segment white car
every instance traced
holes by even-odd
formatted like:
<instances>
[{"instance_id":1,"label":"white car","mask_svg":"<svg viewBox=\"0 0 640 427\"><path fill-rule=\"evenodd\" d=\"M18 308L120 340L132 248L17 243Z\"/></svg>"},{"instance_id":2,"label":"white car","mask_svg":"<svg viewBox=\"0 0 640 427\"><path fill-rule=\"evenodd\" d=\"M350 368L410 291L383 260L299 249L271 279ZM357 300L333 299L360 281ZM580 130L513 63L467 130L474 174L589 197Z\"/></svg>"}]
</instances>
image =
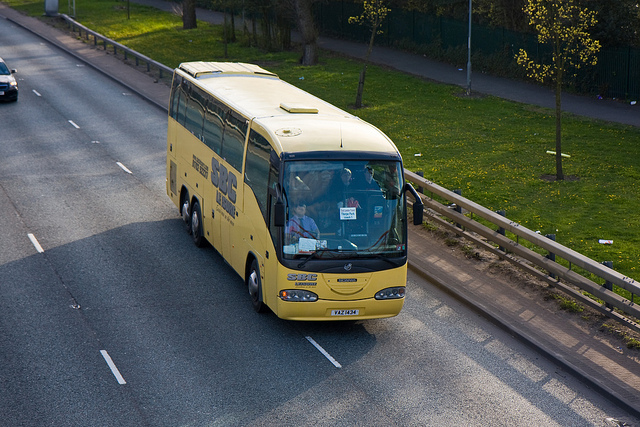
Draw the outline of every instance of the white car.
<instances>
[{"instance_id":1,"label":"white car","mask_svg":"<svg viewBox=\"0 0 640 427\"><path fill-rule=\"evenodd\" d=\"M14 69L9 69L1 57L0 59L0 100L13 101L17 101L18 97L18 85L16 80L13 75L18 71Z\"/></svg>"}]
</instances>

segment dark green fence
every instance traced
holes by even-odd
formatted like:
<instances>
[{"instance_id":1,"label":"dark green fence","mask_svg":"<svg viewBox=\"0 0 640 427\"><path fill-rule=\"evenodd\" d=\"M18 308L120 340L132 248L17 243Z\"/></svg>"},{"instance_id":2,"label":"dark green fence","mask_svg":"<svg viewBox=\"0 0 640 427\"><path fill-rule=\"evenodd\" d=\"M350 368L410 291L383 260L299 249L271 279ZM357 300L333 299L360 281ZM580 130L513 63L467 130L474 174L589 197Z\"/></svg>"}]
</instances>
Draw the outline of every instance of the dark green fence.
<instances>
[{"instance_id":1,"label":"dark green fence","mask_svg":"<svg viewBox=\"0 0 640 427\"><path fill-rule=\"evenodd\" d=\"M431 49L435 46L443 52L452 52L448 58L453 61L458 60L455 55L466 51L468 36L468 22L455 20L392 8L383 25L384 34L376 37L376 42L381 45L404 48L419 51ZM598 64L594 67L584 67L577 71L577 75L571 82L575 89L584 93L611 98L634 100L640 98L640 49L626 47L624 48L603 48L598 56ZM485 26L474 23L472 27L472 54L494 64L497 58L515 67L514 55L523 47L535 60L548 53L548 47L538 44L536 36L531 34L516 33L502 29ZM370 29L364 25L348 24L348 17L362 14L362 4L346 0L316 3L316 18L318 27L323 35L368 43L370 36Z\"/></svg>"}]
</instances>

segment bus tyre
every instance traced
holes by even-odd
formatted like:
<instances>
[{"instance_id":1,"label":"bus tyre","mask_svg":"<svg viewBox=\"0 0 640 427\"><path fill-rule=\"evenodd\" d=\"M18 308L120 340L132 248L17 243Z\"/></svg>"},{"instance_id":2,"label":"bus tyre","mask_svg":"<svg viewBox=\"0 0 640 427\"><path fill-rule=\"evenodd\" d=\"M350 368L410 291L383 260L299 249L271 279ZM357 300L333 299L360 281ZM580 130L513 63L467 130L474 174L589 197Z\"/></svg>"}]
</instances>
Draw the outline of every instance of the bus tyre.
<instances>
[{"instance_id":1,"label":"bus tyre","mask_svg":"<svg viewBox=\"0 0 640 427\"><path fill-rule=\"evenodd\" d=\"M181 215L185 224L186 224L187 231L191 234L191 218L189 206L189 198L183 195L182 197L181 204Z\"/></svg>"},{"instance_id":2,"label":"bus tyre","mask_svg":"<svg viewBox=\"0 0 640 427\"><path fill-rule=\"evenodd\" d=\"M259 269L257 260L254 259L252 262L251 267L247 276L246 281L247 286L253 307L256 312L261 313L266 311L266 307L261 298L261 281Z\"/></svg>"},{"instance_id":3,"label":"bus tyre","mask_svg":"<svg viewBox=\"0 0 640 427\"><path fill-rule=\"evenodd\" d=\"M203 247L205 242L202 231L202 219L200 207L199 203L196 199L193 204L191 211L191 222L190 220L191 235L195 245L198 247Z\"/></svg>"}]
</instances>

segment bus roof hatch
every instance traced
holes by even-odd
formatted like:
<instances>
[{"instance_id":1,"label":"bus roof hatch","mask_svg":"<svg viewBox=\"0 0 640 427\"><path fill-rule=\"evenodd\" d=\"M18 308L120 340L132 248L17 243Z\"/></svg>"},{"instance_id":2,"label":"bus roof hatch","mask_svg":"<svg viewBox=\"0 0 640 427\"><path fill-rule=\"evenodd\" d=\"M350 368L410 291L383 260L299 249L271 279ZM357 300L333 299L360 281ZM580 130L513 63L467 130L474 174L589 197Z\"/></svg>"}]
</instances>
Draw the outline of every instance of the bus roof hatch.
<instances>
[{"instance_id":1,"label":"bus roof hatch","mask_svg":"<svg viewBox=\"0 0 640 427\"><path fill-rule=\"evenodd\" d=\"M318 109L314 107L310 107L299 104L281 103L279 107L290 113L312 113L316 114L318 113Z\"/></svg>"},{"instance_id":2,"label":"bus roof hatch","mask_svg":"<svg viewBox=\"0 0 640 427\"><path fill-rule=\"evenodd\" d=\"M210 62L199 61L197 62L191 62L181 63L179 68L193 77L196 78L219 74L254 75L256 74L277 77L277 75L262 68L254 64L242 63Z\"/></svg>"}]
</instances>

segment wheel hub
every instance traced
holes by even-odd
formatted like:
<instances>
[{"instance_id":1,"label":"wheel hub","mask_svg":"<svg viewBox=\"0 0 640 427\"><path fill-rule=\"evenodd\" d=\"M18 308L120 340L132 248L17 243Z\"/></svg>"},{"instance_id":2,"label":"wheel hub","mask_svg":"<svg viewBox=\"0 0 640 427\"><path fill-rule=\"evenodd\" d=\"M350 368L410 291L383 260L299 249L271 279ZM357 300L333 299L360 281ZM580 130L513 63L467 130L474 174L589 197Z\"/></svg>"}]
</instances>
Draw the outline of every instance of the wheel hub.
<instances>
[{"instance_id":1,"label":"wheel hub","mask_svg":"<svg viewBox=\"0 0 640 427\"><path fill-rule=\"evenodd\" d=\"M257 273L254 269L249 276L248 285L248 289L249 293L253 299L257 299L258 289L258 282Z\"/></svg>"},{"instance_id":2,"label":"wheel hub","mask_svg":"<svg viewBox=\"0 0 640 427\"><path fill-rule=\"evenodd\" d=\"M189 203L186 201L185 201L182 206L182 216L185 223L188 223L189 217Z\"/></svg>"}]
</instances>

